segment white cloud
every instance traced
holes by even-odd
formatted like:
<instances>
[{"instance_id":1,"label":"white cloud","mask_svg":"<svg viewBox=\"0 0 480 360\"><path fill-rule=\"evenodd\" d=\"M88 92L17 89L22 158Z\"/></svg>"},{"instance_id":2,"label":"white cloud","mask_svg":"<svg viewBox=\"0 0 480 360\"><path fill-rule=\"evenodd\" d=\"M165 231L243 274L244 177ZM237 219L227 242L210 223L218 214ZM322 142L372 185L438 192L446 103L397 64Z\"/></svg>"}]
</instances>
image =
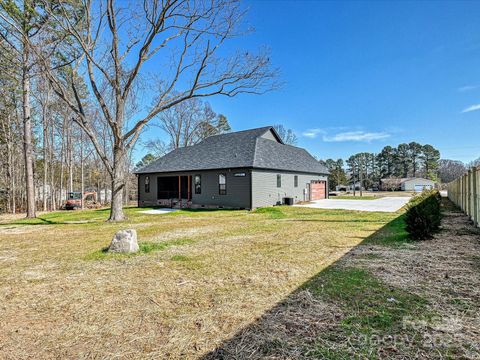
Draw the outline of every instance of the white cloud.
<instances>
[{"instance_id":1,"label":"white cloud","mask_svg":"<svg viewBox=\"0 0 480 360\"><path fill-rule=\"evenodd\" d=\"M314 129L310 129L302 133L302 136L310 138L314 138L318 137L318 135L322 134L325 132L321 129L316 128Z\"/></svg>"},{"instance_id":2,"label":"white cloud","mask_svg":"<svg viewBox=\"0 0 480 360\"><path fill-rule=\"evenodd\" d=\"M480 88L480 85L466 85L468 86L459 87L458 90L460 92L465 92L473 90Z\"/></svg>"},{"instance_id":3,"label":"white cloud","mask_svg":"<svg viewBox=\"0 0 480 360\"><path fill-rule=\"evenodd\" d=\"M390 137L390 134L385 132L376 132L354 131L349 131L347 132L341 132L331 136L324 135L323 140L327 142L340 142L351 141L366 142L370 142L374 140L381 140Z\"/></svg>"},{"instance_id":4,"label":"white cloud","mask_svg":"<svg viewBox=\"0 0 480 360\"><path fill-rule=\"evenodd\" d=\"M461 113L465 113L473 111L480 110L480 104L477 104L470 106L464 109Z\"/></svg>"}]
</instances>

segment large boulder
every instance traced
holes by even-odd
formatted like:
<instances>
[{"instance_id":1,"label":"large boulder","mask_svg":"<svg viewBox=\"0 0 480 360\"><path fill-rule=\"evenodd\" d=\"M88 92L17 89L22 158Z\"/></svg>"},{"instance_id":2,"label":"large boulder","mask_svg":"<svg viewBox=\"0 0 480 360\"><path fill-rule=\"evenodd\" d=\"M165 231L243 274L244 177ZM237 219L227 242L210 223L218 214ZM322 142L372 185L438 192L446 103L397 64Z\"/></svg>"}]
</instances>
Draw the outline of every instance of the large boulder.
<instances>
[{"instance_id":1,"label":"large boulder","mask_svg":"<svg viewBox=\"0 0 480 360\"><path fill-rule=\"evenodd\" d=\"M110 252L123 253L133 253L138 251L139 247L137 241L137 235L136 230L132 229L128 229L126 230L121 230L117 232L114 236L110 245L108 249Z\"/></svg>"}]
</instances>

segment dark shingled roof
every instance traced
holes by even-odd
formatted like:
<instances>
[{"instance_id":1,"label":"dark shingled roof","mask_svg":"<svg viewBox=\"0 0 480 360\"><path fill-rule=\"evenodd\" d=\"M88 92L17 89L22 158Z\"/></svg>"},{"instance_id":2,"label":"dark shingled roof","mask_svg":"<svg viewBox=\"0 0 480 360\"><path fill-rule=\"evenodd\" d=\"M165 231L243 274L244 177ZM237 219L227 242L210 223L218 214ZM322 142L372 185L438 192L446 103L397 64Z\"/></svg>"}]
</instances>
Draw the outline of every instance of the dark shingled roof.
<instances>
[{"instance_id":1,"label":"dark shingled roof","mask_svg":"<svg viewBox=\"0 0 480 360\"><path fill-rule=\"evenodd\" d=\"M255 168L291 171L309 173L328 174L328 170L304 149L283 144L272 126L218 135L209 137L198 144L174 150L162 157L139 169L134 172L138 174L145 173L173 172L205 170L236 168ZM270 130L279 142L261 137Z\"/></svg>"}]
</instances>

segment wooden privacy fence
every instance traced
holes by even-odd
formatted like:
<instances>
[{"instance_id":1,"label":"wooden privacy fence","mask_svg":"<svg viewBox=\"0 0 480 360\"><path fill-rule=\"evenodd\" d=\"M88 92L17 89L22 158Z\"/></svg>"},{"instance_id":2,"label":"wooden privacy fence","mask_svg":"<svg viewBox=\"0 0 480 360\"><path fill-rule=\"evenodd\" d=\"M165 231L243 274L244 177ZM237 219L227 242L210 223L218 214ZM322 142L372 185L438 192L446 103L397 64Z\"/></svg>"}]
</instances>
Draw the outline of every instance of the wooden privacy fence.
<instances>
[{"instance_id":1,"label":"wooden privacy fence","mask_svg":"<svg viewBox=\"0 0 480 360\"><path fill-rule=\"evenodd\" d=\"M476 226L479 226L480 216L480 167L474 167L468 171L468 173L447 184L448 195L449 199L462 209L470 218L474 222Z\"/></svg>"}]
</instances>

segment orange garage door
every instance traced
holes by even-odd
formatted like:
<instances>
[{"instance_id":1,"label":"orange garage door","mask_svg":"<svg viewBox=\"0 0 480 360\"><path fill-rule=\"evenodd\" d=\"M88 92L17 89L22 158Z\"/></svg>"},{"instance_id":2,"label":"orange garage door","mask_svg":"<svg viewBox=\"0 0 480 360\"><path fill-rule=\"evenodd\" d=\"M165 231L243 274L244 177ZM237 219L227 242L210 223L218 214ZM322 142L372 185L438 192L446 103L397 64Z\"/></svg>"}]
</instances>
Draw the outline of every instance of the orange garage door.
<instances>
[{"instance_id":1,"label":"orange garage door","mask_svg":"<svg viewBox=\"0 0 480 360\"><path fill-rule=\"evenodd\" d=\"M316 200L325 199L326 197L326 181L312 181L310 185L310 200Z\"/></svg>"}]
</instances>

